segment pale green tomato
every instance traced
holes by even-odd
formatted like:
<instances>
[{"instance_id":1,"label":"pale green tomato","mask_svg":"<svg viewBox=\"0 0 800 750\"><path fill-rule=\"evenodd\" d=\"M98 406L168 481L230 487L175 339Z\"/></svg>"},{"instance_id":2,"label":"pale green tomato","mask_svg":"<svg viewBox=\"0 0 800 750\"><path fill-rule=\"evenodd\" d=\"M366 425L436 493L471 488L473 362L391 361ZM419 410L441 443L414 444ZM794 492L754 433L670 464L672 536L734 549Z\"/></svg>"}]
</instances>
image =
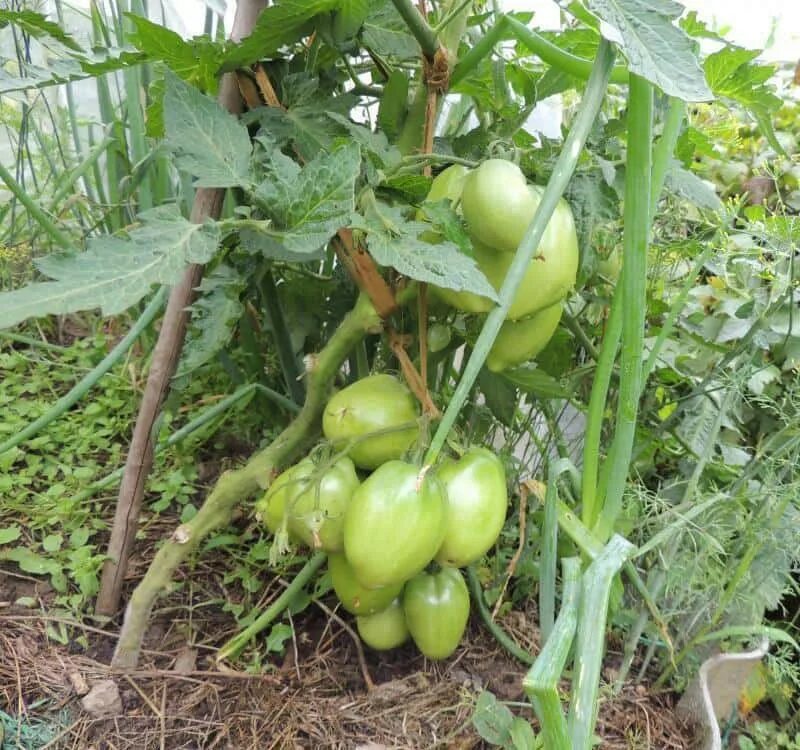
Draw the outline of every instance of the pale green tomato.
<instances>
[{"instance_id":1,"label":"pale green tomato","mask_svg":"<svg viewBox=\"0 0 800 750\"><path fill-rule=\"evenodd\" d=\"M416 465L400 461L389 461L381 466L366 479L354 494L345 517L344 540L345 555L359 583L366 588L377 588L402 583L420 571L434 558L443 541L446 509L444 490L438 479L430 473L424 476Z\"/></svg>"},{"instance_id":2,"label":"pale green tomato","mask_svg":"<svg viewBox=\"0 0 800 750\"><path fill-rule=\"evenodd\" d=\"M341 550L343 546L343 528L346 509L354 492L360 484L352 462L347 458L341 458L320 476L312 478L317 468L310 458L305 458L278 476L268 490L259 510L268 528L275 534L286 514L290 536L313 548L333 552Z\"/></svg>"},{"instance_id":3,"label":"pale green tomato","mask_svg":"<svg viewBox=\"0 0 800 750\"><path fill-rule=\"evenodd\" d=\"M403 595L403 608L405 612L407 626L416 645L426 657L436 660L447 658L455 651L464 633L469 617L469 594L462 573L457 568L443 568L435 573L421 573L406 583Z\"/></svg>"},{"instance_id":4,"label":"pale green tomato","mask_svg":"<svg viewBox=\"0 0 800 750\"><path fill-rule=\"evenodd\" d=\"M395 599L387 608L374 614L363 616L357 616L356 621L359 634L366 645L376 650L387 650L398 647L407 641L409 637L409 631L405 621L405 616L403 608L399 599Z\"/></svg>"},{"instance_id":5,"label":"pale green tomato","mask_svg":"<svg viewBox=\"0 0 800 750\"><path fill-rule=\"evenodd\" d=\"M537 204L533 195L528 191L526 178L517 165L503 159L489 159L471 172L465 179L461 199L462 212L471 235L485 245L498 251L511 253L515 252L523 235L535 212Z\"/></svg>"},{"instance_id":6,"label":"pale green tomato","mask_svg":"<svg viewBox=\"0 0 800 750\"><path fill-rule=\"evenodd\" d=\"M334 590L344 609L355 615L369 615L384 610L401 592L403 583L376 589L367 589L358 582L353 571L344 554L331 554L328 559L328 565Z\"/></svg>"},{"instance_id":7,"label":"pale green tomato","mask_svg":"<svg viewBox=\"0 0 800 750\"><path fill-rule=\"evenodd\" d=\"M343 448L348 439L365 438L356 441L349 454L353 462L361 469L375 469L387 461L400 458L417 441L419 429L415 422L418 416L416 400L408 388L397 379L387 374L380 374L367 377L357 381L335 394L328 403L323 414L323 431L326 438L337 443L337 447ZM403 429L394 429L404 425L410 425Z\"/></svg>"},{"instance_id":8,"label":"pale green tomato","mask_svg":"<svg viewBox=\"0 0 800 750\"><path fill-rule=\"evenodd\" d=\"M436 556L437 563L453 567L464 567L471 564L483 556L496 541L505 522L508 500L504 467L497 455L486 448L472 447L457 461L447 461L436 473L445 488L447 507L444 540Z\"/></svg>"},{"instance_id":9,"label":"pale green tomato","mask_svg":"<svg viewBox=\"0 0 800 750\"><path fill-rule=\"evenodd\" d=\"M486 360L487 367L495 373L534 359L547 345L558 327L564 304L560 301L527 318L517 321L504 321Z\"/></svg>"}]
</instances>

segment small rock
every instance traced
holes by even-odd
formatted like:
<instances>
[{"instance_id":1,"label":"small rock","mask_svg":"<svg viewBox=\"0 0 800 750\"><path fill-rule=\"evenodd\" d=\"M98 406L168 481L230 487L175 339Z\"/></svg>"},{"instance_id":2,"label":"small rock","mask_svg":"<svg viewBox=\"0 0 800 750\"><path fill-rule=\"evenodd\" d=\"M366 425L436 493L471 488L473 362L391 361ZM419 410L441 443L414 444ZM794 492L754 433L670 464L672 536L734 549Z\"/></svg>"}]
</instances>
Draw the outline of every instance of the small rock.
<instances>
[{"instance_id":1,"label":"small rock","mask_svg":"<svg viewBox=\"0 0 800 750\"><path fill-rule=\"evenodd\" d=\"M196 669L196 665L198 653L197 649L186 646L179 651L176 657L173 669L176 672L182 674L188 674Z\"/></svg>"},{"instance_id":2,"label":"small rock","mask_svg":"<svg viewBox=\"0 0 800 750\"><path fill-rule=\"evenodd\" d=\"M83 675L78 671L68 673L68 678L73 689L77 695L81 696L86 695L89 691L89 687Z\"/></svg>"},{"instance_id":3,"label":"small rock","mask_svg":"<svg viewBox=\"0 0 800 750\"><path fill-rule=\"evenodd\" d=\"M81 701L83 708L91 715L96 718L106 717L120 715L123 709L119 690L116 684L112 679L97 681Z\"/></svg>"}]
</instances>

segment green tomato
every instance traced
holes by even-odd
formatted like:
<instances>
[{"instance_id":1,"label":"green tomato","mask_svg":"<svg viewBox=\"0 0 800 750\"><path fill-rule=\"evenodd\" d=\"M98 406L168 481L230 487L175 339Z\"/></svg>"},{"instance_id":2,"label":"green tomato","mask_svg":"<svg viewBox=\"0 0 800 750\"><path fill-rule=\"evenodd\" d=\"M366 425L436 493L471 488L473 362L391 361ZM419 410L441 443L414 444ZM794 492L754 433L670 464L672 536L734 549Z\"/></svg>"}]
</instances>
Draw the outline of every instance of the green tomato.
<instances>
[{"instance_id":1,"label":"green tomato","mask_svg":"<svg viewBox=\"0 0 800 750\"><path fill-rule=\"evenodd\" d=\"M328 559L328 568L330 572L333 588L344 609L354 615L370 615L383 610L399 595L402 589L403 583L376 589L367 589L358 582L353 571L344 554L331 554Z\"/></svg>"},{"instance_id":2,"label":"green tomato","mask_svg":"<svg viewBox=\"0 0 800 750\"><path fill-rule=\"evenodd\" d=\"M481 243L498 251L511 253L515 252L539 204L534 195L529 191L526 178L517 165L503 159L489 159L472 171L465 179L461 199L463 215L471 235Z\"/></svg>"},{"instance_id":3,"label":"green tomato","mask_svg":"<svg viewBox=\"0 0 800 750\"><path fill-rule=\"evenodd\" d=\"M460 460L447 462L436 473L445 488L447 504L444 540L435 558L440 564L455 567L464 567L474 562L487 552L496 541L505 522L508 499L503 462L491 451L485 448L473 447L468 450Z\"/></svg>"},{"instance_id":4,"label":"green tomato","mask_svg":"<svg viewBox=\"0 0 800 750\"><path fill-rule=\"evenodd\" d=\"M442 323L435 323L428 328L428 350L432 353L436 353L445 349L450 343L452 337L450 327Z\"/></svg>"},{"instance_id":5,"label":"green tomato","mask_svg":"<svg viewBox=\"0 0 800 750\"><path fill-rule=\"evenodd\" d=\"M433 179L426 201L434 203L446 200L452 204L460 199L465 177L469 171L465 166L456 164L445 169ZM437 231L431 228L420 235L421 239L432 244L439 244L444 237ZM424 205L416 211L416 221L428 221Z\"/></svg>"},{"instance_id":6,"label":"green tomato","mask_svg":"<svg viewBox=\"0 0 800 750\"><path fill-rule=\"evenodd\" d=\"M349 458L341 458L319 477L312 477L317 467L310 458L306 458L278 476L269 489L264 498L266 509L262 514L269 529L275 534L287 514L290 536L313 548L333 552L343 549L343 531L345 512L353 494L360 484L352 462Z\"/></svg>"},{"instance_id":7,"label":"green tomato","mask_svg":"<svg viewBox=\"0 0 800 750\"><path fill-rule=\"evenodd\" d=\"M429 288L436 297L448 305L464 312L475 314L487 313L494 308L496 303L489 299L472 292L455 290L431 285ZM491 262L495 253L479 246L477 242L473 241L474 257L479 268L489 277L483 267L482 260L485 256Z\"/></svg>"},{"instance_id":8,"label":"green tomato","mask_svg":"<svg viewBox=\"0 0 800 750\"><path fill-rule=\"evenodd\" d=\"M358 632L365 644L376 650L387 650L398 647L407 641L409 636L409 631L406 624L404 611L399 599L395 598L387 608L374 614L362 616L357 616L356 620Z\"/></svg>"},{"instance_id":9,"label":"green tomato","mask_svg":"<svg viewBox=\"0 0 800 750\"><path fill-rule=\"evenodd\" d=\"M579 256L578 242L571 210L563 199L559 204L525 273L507 315L509 320L518 320L527 317L565 298L574 285L577 275ZM475 246L475 257L481 269L498 292L504 281L513 260L513 254L492 252L480 246ZM530 190L537 195L535 202L538 207L541 188L531 186Z\"/></svg>"},{"instance_id":10,"label":"green tomato","mask_svg":"<svg viewBox=\"0 0 800 750\"><path fill-rule=\"evenodd\" d=\"M470 170L465 166L458 164L454 164L440 172L433 180L426 201L431 202L436 202L447 199L452 203L458 201L461 197L465 180Z\"/></svg>"},{"instance_id":11,"label":"green tomato","mask_svg":"<svg viewBox=\"0 0 800 750\"><path fill-rule=\"evenodd\" d=\"M599 260L597 266L598 273L614 284L617 281L622 267L622 257L619 248L614 248L606 257Z\"/></svg>"},{"instance_id":12,"label":"green tomato","mask_svg":"<svg viewBox=\"0 0 800 750\"><path fill-rule=\"evenodd\" d=\"M418 438L419 430L415 422L418 416L416 400L407 387L397 379L387 374L380 374L361 379L335 394L328 403L323 414L323 431L326 438L341 444L352 438L359 438L378 431L386 432L357 441L348 455L359 468L372 470L389 460L400 459ZM412 425L404 429L393 429L409 423Z\"/></svg>"},{"instance_id":13,"label":"green tomato","mask_svg":"<svg viewBox=\"0 0 800 750\"><path fill-rule=\"evenodd\" d=\"M436 555L444 536L446 502L442 485L434 476L421 476L420 471L415 465L400 461L389 461L381 466L367 478L355 493L345 515L344 534L345 554L359 583L366 588L375 588L402 583L423 569Z\"/></svg>"},{"instance_id":14,"label":"green tomato","mask_svg":"<svg viewBox=\"0 0 800 750\"><path fill-rule=\"evenodd\" d=\"M523 320L504 322L486 359L487 368L495 372L499 372L535 358L546 346L557 329L563 310L563 303L560 301Z\"/></svg>"},{"instance_id":15,"label":"green tomato","mask_svg":"<svg viewBox=\"0 0 800 750\"><path fill-rule=\"evenodd\" d=\"M274 535L281 526L284 516L286 504L286 495L277 491L276 486L276 481L273 481L266 493L256 502L255 507L257 516L259 520L263 521L269 531Z\"/></svg>"},{"instance_id":16,"label":"green tomato","mask_svg":"<svg viewBox=\"0 0 800 750\"><path fill-rule=\"evenodd\" d=\"M439 572L431 574L423 573L413 578L406 584L403 595L403 608L405 612L406 622L412 638L421 652L430 659L445 659L453 653L461 640L468 620L470 607L468 590L462 574L457 568L442 568Z\"/></svg>"},{"instance_id":17,"label":"green tomato","mask_svg":"<svg viewBox=\"0 0 800 750\"><path fill-rule=\"evenodd\" d=\"M565 213L561 212L561 203L554 214L554 219L558 218L561 228L565 230L558 238L553 219L549 224L536 255L531 261L507 313L507 320L518 320L529 317L565 298L574 284L578 265L578 244L570 209L563 203ZM499 292L513 260L513 254L500 253L473 240L474 260L495 289ZM434 294L448 304L464 312L480 314L488 312L496 305L490 299L468 292L462 292L434 287Z\"/></svg>"}]
</instances>

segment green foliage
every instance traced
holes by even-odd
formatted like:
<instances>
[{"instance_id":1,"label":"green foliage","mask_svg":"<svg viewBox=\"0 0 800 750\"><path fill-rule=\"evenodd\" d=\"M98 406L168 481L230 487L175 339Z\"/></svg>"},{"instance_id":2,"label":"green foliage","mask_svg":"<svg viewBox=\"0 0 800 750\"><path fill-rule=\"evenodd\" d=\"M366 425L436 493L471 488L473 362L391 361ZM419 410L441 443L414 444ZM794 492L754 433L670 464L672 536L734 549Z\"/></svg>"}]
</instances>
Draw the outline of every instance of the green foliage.
<instances>
[{"instance_id":1,"label":"green foliage","mask_svg":"<svg viewBox=\"0 0 800 750\"><path fill-rule=\"evenodd\" d=\"M223 58L223 70L233 70L247 65L261 59L272 58L283 45L294 43L304 35L308 21L317 15L333 9L340 5L341 0L283 0L261 12L255 27L245 40L230 47Z\"/></svg>"},{"instance_id":2,"label":"green foliage","mask_svg":"<svg viewBox=\"0 0 800 750\"><path fill-rule=\"evenodd\" d=\"M404 218L402 208L388 205L373 199L365 203L363 216L355 214L352 219L354 227L366 232L368 249L379 264L392 267L410 278L457 290L471 291L494 300L498 299L496 292L472 259L463 253L451 242L433 244L421 238L422 234L430 230L430 225L417 221L410 221Z\"/></svg>"},{"instance_id":3,"label":"green foliage","mask_svg":"<svg viewBox=\"0 0 800 750\"><path fill-rule=\"evenodd\" d=\"M80 491L124 462L124 451L135 406L135 385L120 366L93 391L93 400L79 411L73 410L22 446L0 455L0 559L15 562L25 573L47 576L56 593L56 602L71 610L80 610L89 605L97 591L99 572L103 557L99 534L106 529L107 518L102 511L109 495L92 502L80 501ZM47 409L56 395L64 391L105 353L105 336L89 336L58 352L3 347L0 357L4 378L0 401L4 416L0 436L11 436ZM191 455L177 451L157 461L153 487L162 490L166 505L185 501L194 494L195 471Z\"/></svg>"},{"instance_id":4,"label":"green foliage","mask_svg":"<svg viewBox=\"0 0 800 750\"><path fill-rule=\"evenodd\" d=\"M747 734L739 734L737 739L740 750L765 750L769 748L784 750L800 750L800 732L792 734L782 730L775 721L757 721L747 728Z\"/></svg>"},{"instance_id":5,"label":"green foliage","mask_svg":"<svg viewBox=\"0 0 800 750\"><path fill-rule=\"evenodd\" d=\"M194 176L195 187L227 187L246 186L249 181L249 164L252 147L246 130L234 116L224 110L219 104L176 76L167 72L164 96L164 112L165 144L174 154L178 168Z\"/></svg>"},{"instance_id":6,"label":"green foliage","mask_svg":"<svg viewBox=\"0 0 800 750\"><path fill-rule=\"evenodd\" d=\"M262 225L257 229L261 252L267 257L286 257L286 253L297 255L306 255L318 252L339 228L346 225L355 206L355 184L361 168L361 156L359 146L353 143L341 146L330 153L322 153L302 168L271 146L262 136L259 141L265 152L260 164L261 179L253 191L253 199L271 221L270 225Z\"/></svg>"},{"instance_id":7,"label":"green foliage","mask_svg":"<svg viewBox=\"0 0 800 750\"><path fill-rule=\"evenodd\" d=\"M666 94L690 101L704 101L712 98L688 36L672 22L683 10L681 4L668 0L589 0L586 5L617 33L616 41L620 43L628 59L628 63L631 71L657 85Z\"/></svg>"},{"instance_id":8,"label":"green foliage","mask_svg":"<svg viewBox=\"0 0 800 750\"><path fill-rule=\"evenodd\" d=\"M128 36L113 39L97 14L96 47L90 52L45 17L28 11L0 13L49 51L46 66L11 63L0 68L0 93L120 71L126 92L147 92L147 135L137 100L116 101L105 78L97 78L108 142L65 115L20 148L15 169L21 185L76 246L74 255L50 255L53 238L13 201L1 207L3 286L15 289L0 296L0 329L46 314L69 315L99 307L105 316L136 306L156 284L172 285L191 261L209 264L192 309L190 332L165 422L178 422L179 407L223 395L245 382L285 400L280 410L253 395L231 421L234 447L222 435L203 450L216 460L272 438L288 420L285 398L302 398L300 361L328 339L354 301L354 290L330 242L342 228L351 228L394 285L398 277L498 299L474 261L457 205L421 205L430 186L426 163L436 171L455 157L470 163L494 156L513 158L532 182L544 183L556 171L564 141L535 137L522 127L539 101L562 92L570 126L572 106L598 48L597 18L579 10L581 25L557 33L529 34L530 16L474 13L467 38L449 51L460 59L454 104L439 122L433 156L420 155L420 48L392 2L278 0L264 10L252 35L237 44L183 38L143 17L127 14ZM662 621L654 623L638 592L614 583L609 622L641 645L634 623L645 613L643 643L679 686L709 649L763 630L765 614L785 602L799 561L797 489L800 342L795 317L800 182L795 162L798 106L780 101L772 84L773 67L759 64L753 51L726 46L698 61L695 38L720 39L690 14L676 27L680 6L668 0L586 0L637 75L688 101L719 100L691 108L654 217L645 302L626 312L646 317L646 342L610 373L597 459L608 462L621 384L653 353L638 403L631 469L615 529L641 546L660 541L637 560ZM454 444L474 440L502 447L512 490L520 479L548 477L555 459L577 456L589 400L608 330L609 304L616 291L622 233L646 224L622 220L620 205L631 170L630 108L620 89L612 86L566 190L580 238L581 270L561 326L537 361L495 375L483 370L450 438ZM150 335L126 363L104 379L87 402L17 449L0 456L0 559L30 575L47 576L62 608L85 610L96 590L109 499L87 501L80 493L122 462ZM88 335L64 351L24 347L28 327L1 354L4 418L0 438L18 433L101 356L105 342ZM531 495L525 530L512 512L498 546L477 568L493 605L502 594L501 615L526 602L551 566L543 557L542 512ZM217 602L242 628L253 624L268 576L289 575L305 558L298 554L269 569L269 541L249 527L220 531L205 541L203 551L227 553L224 582L238 593ZM429 382L439 406L449 402L486 320L447 309L430 296ZM204 491L193 450L173 448L158 457L146 508L188 520L198 512ZM238 120L213 101L219 74L261 60L283 106L257 108ZM527 721L484 691L478 698L472 725L486 742L513 749L542 747ZM574 669L585 702L583 736L589 743L604 632L599 629ZM342 382L361 372L400 369L386 338L371 335L340 376ZM184 218L196 187L230 188L222 220L199 227ZM247 668L259 671L296 636L289 622L274 621ZM391 321L419 366L418 307L410 304ZM566 475L552 484L565 506L579 511L579 479ZM741 197L752 176L769 178L776 189L758 206ZM753 724L752 745L793 747L793 737ZM64 132L74 130L75 152L54 163ZM562 558L576 553L576 542L561 533L554 551ZM656 133L661 133L670 103L656 96ZM9 106L3 120L23 132L26 118ZM312 594L302 590L290 607L294 615L310 605ZM568 67L543 62L555 50ZM504 580L519 544L514 577ZM627 74L619 65L611 75L620 84ZM216 418L198 439L216 430ZM61 457L80 456L79 467Z\"/></svg>"},{"instance_id":9,"label":"green foliage","mask_svg":"<svg viewBox=\"0 0 800 750\"><path fill-rule=\"evenodd\" d=\"M111 236L91 240L87 251L71 255L53 255L38 259L37 268L53 280L30 285L23 289L0 294L0 328L13 325L34 315L61 314L100 307L107 316L122 312L148 294L153 284L174 284L188 263L204 263L211 259L217 247L219 229L213 225L204 226L188 222L171 206L163 206L141 215L142 224L130 230L126 238Z\"/></svg>"},{"instance_id":10,"label":"green foliage","mask_svg":"<svg viewBox=\"0 0 800 750\"><path fill-rule=\"evenodd\" d=\"M472 724L482 739L492 745L508 750L539 750L544 748L541 738L535 735L528 721L520 717L514 716L506 705L498 701L490 691L483 691L478 696L472 716Z\"/></svg>"},{"instance_id":11,"label":"green foliage","mask_svg":"<svg viewBox=\"0 0 800 750\"><path fill-rule=\"evenodd\" d=\"M212 42L205 37L201 37L186 41L177 33L145 18L131 13L126 13L125 17L133 24L135 31L129 36L131 43L151 60L165 63L170 70L183 80L203 91L212 93L216 91L218 82L217 73L222 62L222 46Z\"/></svg>"}]
</instances>

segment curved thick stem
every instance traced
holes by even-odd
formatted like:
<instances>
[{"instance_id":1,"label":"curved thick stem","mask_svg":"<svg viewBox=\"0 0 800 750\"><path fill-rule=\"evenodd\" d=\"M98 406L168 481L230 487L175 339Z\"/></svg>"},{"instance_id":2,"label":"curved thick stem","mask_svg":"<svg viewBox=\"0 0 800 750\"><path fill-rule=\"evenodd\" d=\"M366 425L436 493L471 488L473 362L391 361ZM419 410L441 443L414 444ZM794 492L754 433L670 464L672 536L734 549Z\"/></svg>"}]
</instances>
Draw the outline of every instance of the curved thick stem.
<instances>
[{"instance_id":1,"label":"curved thick stem","mask_svg":"<svg viewBox=\"0 0 800 750\"><path fill-rule=\"evenodd\" d=\"M157 553L146 574L134 591L126 610L112 665L119 668L132 668L136 666L150 613L157 598L169 583L176 568L187 559L210 532L228 522L237 504L271 483L275 471L293 457L314 435L334 377L350 352L368 332L379 328L382 322L368 299L362 295L349 315L344 319L322 351L315 357L309 368L306 400L299 414L270 445L257 453L241 468L224 473L194 518L178 527Z\"/></svg>"}]
</instances>

